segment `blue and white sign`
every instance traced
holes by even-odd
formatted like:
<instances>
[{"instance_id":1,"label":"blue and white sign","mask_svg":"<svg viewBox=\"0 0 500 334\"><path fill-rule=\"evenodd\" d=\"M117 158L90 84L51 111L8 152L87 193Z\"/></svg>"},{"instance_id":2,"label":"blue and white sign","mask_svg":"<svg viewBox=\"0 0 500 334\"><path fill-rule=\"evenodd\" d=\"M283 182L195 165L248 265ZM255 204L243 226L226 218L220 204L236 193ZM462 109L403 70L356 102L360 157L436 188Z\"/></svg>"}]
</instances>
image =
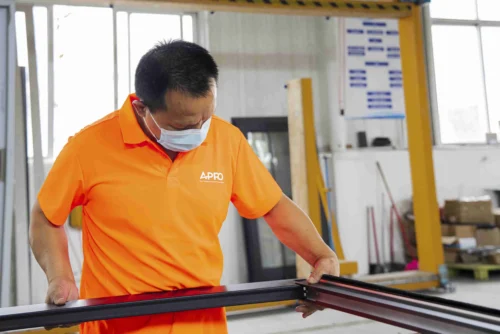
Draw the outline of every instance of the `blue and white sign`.
<instances>
[{"instance_id":1,"label":"blue and white sign","mask_svg":"<svg viewBox=\"0 0 500 334\"><path fill-rule=\"evenodd\" d=\"M398 24L397 20L345 18L345 47L345 106L345 118L402 118L405 114L402 71L401 66L399 38Z\"/></svg>"}]
</instances>

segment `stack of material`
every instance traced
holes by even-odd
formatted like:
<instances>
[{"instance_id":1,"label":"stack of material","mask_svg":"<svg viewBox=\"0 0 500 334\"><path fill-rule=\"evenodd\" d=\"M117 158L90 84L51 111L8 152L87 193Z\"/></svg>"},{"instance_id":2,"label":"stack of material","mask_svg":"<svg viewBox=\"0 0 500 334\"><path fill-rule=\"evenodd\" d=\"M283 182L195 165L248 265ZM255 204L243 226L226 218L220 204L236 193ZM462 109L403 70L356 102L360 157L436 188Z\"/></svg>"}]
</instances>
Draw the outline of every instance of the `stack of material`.
<instances>
[{"instance_id":1,"label":"stack of material","mask_svg":"<svg viewBox=\"0 0 500 334\"><path fill-rule=\"evenodd\" d=\"M494 214L495 222L496 226L500 228L500 209L494 209Z\"/></svg>"},{"instance_id":2,"label":"stack of material","mask_svg":"<svg viewBox=\"0 0 500 334\"><path fill-rule=\"evenodd\" d=\"M444 220L441 226L443 243L446 263L479 263L483 262L496 263L497 259L496 251L500 248L500 224L497 225L496 220L500 222L500 215L495 215L492 206L492 201L488 198L466 198L458 200L446 200L443 212L444 216Z\"/></svg>"}]
</instances>

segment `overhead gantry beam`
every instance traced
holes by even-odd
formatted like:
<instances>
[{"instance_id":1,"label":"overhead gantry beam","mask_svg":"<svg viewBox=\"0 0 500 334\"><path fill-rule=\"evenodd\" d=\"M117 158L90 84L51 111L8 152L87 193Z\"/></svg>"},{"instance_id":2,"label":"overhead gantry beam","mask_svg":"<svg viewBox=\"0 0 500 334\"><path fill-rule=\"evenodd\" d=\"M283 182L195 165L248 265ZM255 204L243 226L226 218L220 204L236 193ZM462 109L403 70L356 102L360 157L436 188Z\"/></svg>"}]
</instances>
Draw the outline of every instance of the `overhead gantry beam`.
<instances>
[{"instance_id":1,"label":"overhead gantry beam","mask_svg":"<svg viewBox=\"0 0 500 334\"><path fill-rule=\"evenodd\" d=\"M200 11L204 10L209 11L220 11L275 14L292 15L301 15L347 17L402 18L410 16L414 6L411 2L391 1L371 1L367 0L363 1L356 0L350 1L331 1L321 0L317 1L309 0L149 0L148 3L166 5L184 10ZM130 0L129 2L145 2L138 0ZM121 1L117 0L118 5Z\"/></svg>"}]
</instances>

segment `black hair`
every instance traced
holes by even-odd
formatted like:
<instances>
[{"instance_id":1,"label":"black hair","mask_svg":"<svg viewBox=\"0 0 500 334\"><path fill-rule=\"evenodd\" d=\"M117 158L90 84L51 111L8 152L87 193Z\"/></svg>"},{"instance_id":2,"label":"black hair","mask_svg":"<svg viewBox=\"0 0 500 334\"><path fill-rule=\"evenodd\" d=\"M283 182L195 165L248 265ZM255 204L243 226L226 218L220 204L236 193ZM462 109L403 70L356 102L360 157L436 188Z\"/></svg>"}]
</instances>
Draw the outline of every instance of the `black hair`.
<instances>
[{"instance_id":1,"label":"black hair","mask_svg":"<svg viewBox=\"0 0 500 334\"><path fill-rule=\"evenodd\" d=\"M145 54L140 60L135 73L135 83L136 95L149 107L151 112L155 112L159 109L167 109L164 97L167 91L178 91L187 94L192 97L205 97L210 90L210 82L213 78L217 83L218 75L218 68L213 58L207 50L196 44L179 40L163 42L156 45Z\"/></svg>"}]
</instances>

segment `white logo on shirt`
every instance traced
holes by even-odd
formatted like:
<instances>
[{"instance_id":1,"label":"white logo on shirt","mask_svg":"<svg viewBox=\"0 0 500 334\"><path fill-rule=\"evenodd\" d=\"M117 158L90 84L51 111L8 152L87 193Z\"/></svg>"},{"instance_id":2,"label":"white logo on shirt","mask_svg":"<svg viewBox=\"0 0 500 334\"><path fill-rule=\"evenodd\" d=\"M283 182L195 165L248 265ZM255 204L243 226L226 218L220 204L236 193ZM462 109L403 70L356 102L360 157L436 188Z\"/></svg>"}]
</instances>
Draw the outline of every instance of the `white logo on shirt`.
<instances>
[{"instance_id":1,"label":"white logo on shirt","mask_svg":"<svg viewBox=\"0 0 500 334\"><path fill-rule=\"evenodd\" d=\"M215 183L224 183L224 177L223 173L215 172L210 172L204 173L206 172L202 172L200 178L200 182Z\"/></svg>"}]
</instances>

